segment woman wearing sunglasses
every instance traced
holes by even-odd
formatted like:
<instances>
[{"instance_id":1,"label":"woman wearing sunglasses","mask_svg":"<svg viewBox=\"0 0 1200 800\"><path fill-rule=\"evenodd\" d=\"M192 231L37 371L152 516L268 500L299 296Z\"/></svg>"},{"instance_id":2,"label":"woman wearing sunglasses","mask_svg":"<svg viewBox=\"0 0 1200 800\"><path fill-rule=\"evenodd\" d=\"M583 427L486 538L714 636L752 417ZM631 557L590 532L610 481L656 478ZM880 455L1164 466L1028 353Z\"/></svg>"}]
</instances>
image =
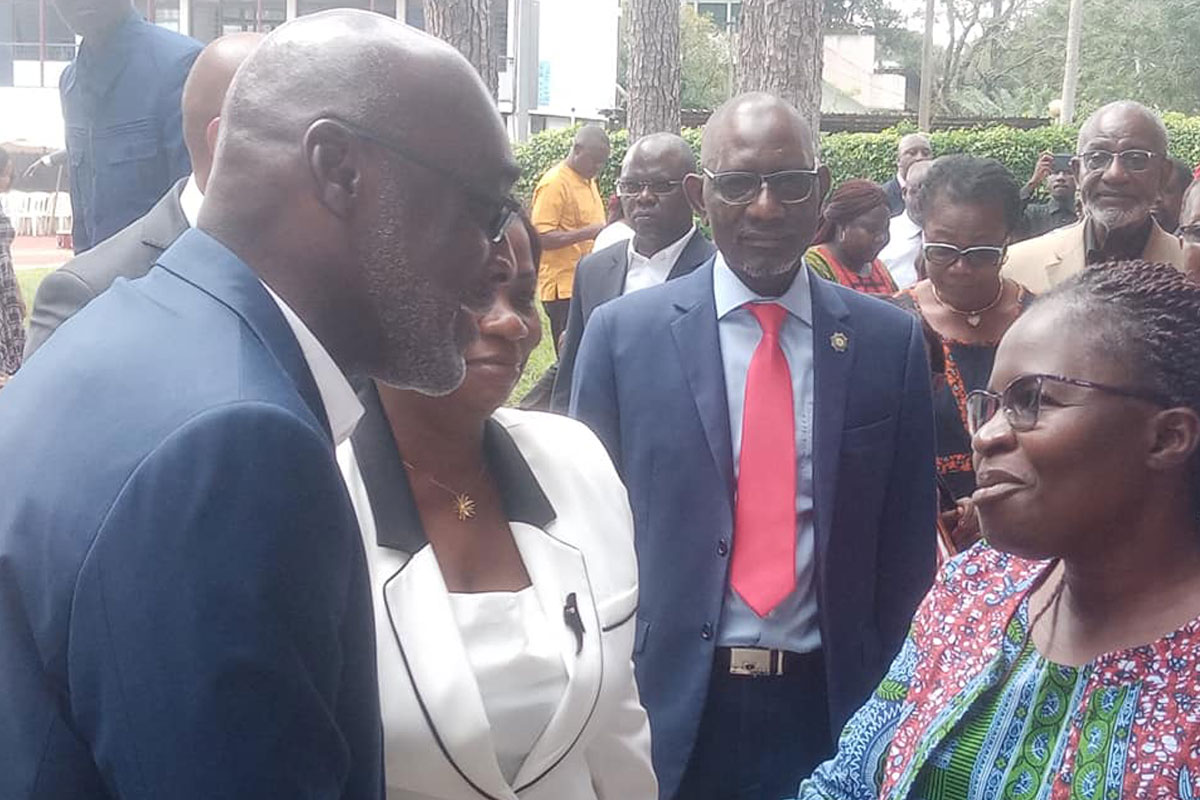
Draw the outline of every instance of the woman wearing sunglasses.
<instances>
[{"instance_id":1,"label":"woman wearing sunglasses","mask_svg":"<svg viewBox=\"0 0 1200 800\"><path fill-rule=\"evenodd\" d=\"M638 592L631 516L624 489L602 445L583 425L564 417L502 409L542 333L536 306L538 236L525 218L509 227L493 261L497 298L489 311L476 317L480 335L465 351L466 375L462 386L445 397L431 397L378 384L359 392L366 413L338 456L363 533L373 595L388 800L655 800L658 791L651 765L648 721L637 694L631 660Z\"/></svg>"},{"instance_id":2,"label":"woman wearing sunglasses","mask_svg":"<svg viewBox=\"0 0 1200 800\"><path fill-rule=\"evenodd\" d=\"M1008 332L998 350L989 389L972 393L968 406L979 487L973 494L987 541L950 563L916 614L910 635L877 692L844 729L839 752L801 788L801 798L963 800L994 798L1200 798L1200 287L1168 265L1122 261L1090 267L1043 297Z\"/></svg>"},{"instance_id":3,"label":"woman wearing sunglasses","mask_svg":"<svg viewBox=\"0 0 1200 800\"><path fill-rule=\"evenodd\" d=\"M863 293L888 296L896 293L897 287L887 268L878 258L880 251L888 244L890 215L887 195L880 186L868 180L854 179L845 182L832 193L822 210L820 224L811 248L805 254L805 262L820 276Z\"/></svg>"},{"instance_id":4,"label":"woman wearing sunglasses","mask_svg":"<svg viewBox=\"0 0 1200 800\"><path fill-rule=\"evenodd\" d=\"M939 523L941 556L952 555L974 542L979 532L970 499L975 487L969 436L966 429L967 393L986 386L999 340L1033 298L1021 286L1000 276L1008 242L1023 219L1019 185L1006 168L995 160L955 154L934 160L921 186L920 201L923 212L923 252L927 277L896 296L895 302L923 319L935 362L944 362L944 380L937 381L934 389L939 485L943 513Z\"/></svg>"}]
</instances>

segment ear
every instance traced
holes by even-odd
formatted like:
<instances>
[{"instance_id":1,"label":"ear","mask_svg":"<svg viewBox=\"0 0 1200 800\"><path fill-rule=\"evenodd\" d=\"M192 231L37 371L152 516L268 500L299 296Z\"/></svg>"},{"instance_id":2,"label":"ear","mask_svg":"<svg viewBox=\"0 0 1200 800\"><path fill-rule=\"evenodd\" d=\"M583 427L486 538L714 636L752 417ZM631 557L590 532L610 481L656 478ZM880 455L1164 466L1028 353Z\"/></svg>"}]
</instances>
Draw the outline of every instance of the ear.
<instances>
[{"instance_id":1,"label":"ear","mask_svg":"<svg viewBox=\"0 0 1200 800\"><path fill-rule=\"evenodd\" d=\"M220 129L220 116L212 118L206 127L205 136L206 144L211 158L216 152L217 143Z\"/></svg>"},{"instance_id":2,"label":"ear","mask_svg":"<svg viewBox=\"0 0 1200 800\"><path fill-rule=\"evenodd\" d=\"M1200 418L1194 410L1184 407L1162 410L1151 419L1152 440L1147 463L1150 468L1159 471L1167 471L1186 467L1194 457L1200 444Z\"/></svg>"},{"instance_id":3,"label":"ear","mask_svg":"<svg viewBox=\"0 0 1200 800\"><path fill-rule=\"evenodd\" d=\"M1069 164L1076 183L1076 190L1082 185L1083 169L1082 162L1079 156L1077 155L1071 157Z\"/></svg>"},{"instance_id":4,"label":"ear","mask_svg":"<svg viewBox=\"0 0 1200 800\"><path fill-rule=\"evenodd\" d=\"M345 126L335 120L319 119L312 123L304 134L303 143L304 150L319 202L336 216L343 219L349 217L360 198L359 190L362 154L360 142Z\"/></svg>"},{"instance_id":5,"label":"ear","mask_svg":"<svg viewBox=\"0 0 1200 800\"><path fill-rule=\"evenodd\" d=\"M818 166L818 174L819 204L822 206L831 188L832 180L830 170L824 165Z\"/></svg>"},{"instance_id":6,"label":"ear","mask_svg":"<svg viewBox=\"0 0 1200 800\"><path fill-rule=\"evenodd\" d=\"M691 172L683 178L683 191L690 206L703 223L707 225L708 217L704 199L704 180L702 176Z\"/></svg>"}]
</instances>

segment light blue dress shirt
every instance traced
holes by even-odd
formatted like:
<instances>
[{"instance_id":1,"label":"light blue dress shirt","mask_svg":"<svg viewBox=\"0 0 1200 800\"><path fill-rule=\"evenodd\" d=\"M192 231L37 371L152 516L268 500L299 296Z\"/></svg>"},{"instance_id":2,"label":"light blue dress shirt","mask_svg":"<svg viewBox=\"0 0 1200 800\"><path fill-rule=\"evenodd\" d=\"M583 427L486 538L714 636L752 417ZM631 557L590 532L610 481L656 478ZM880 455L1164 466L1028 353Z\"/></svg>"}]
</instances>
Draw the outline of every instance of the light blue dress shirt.
<instances>
[{"instance_id":1,"label":"light blue dress shirt","mask_svg":"<svg viewBox=\"0 0 1200 800\"><path fill-rule=\"evenodd\" d=\"M788 310L779 338L791 375L796 424L795 429L797 465L796 520L796 589L765 617L759 617L728 584L719 625L717 643L724 647L751 646L808 653L821 647L815 582L815 531L813 517L813 352L812 301L807 268L800 269L788 292L777 298L760 297L748 288L730 269L721 254L717 253L714 270L714 291L719 340L727 397L735 480L739 470L745 389L749 365L762 334L759 323L743 305L758 302L776 302Z\"/></svg>"}]
</instances>

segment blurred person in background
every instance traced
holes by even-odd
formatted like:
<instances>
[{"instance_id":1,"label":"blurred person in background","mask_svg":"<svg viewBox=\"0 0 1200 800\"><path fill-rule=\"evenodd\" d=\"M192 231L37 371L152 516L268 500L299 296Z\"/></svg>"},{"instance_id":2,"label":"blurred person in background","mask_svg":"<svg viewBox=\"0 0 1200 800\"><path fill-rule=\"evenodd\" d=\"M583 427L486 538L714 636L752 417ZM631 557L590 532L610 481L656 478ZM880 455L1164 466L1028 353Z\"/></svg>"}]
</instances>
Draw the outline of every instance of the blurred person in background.
<instances>
[{"instance_id":1,"label":"blurred person in background","mask_svg":"<svg viewBox=\"0 0 1200 800\"><path fill-rule=\"evenodd\" d=\"M202 44L140 18L129 0L53 0L56 9L73 32L82 38L76 58L61 74L60 90L70 168L70 190L73 218L73 245L76 253L84 252L144 215L178 181L192 170L183 139L180 102L185 80Z\"/></svg>"},{"instance_id":2,"label":"blurred person in background","mask_svg":"<svg viewBox=\"0 0 1200 800\"><path fill-rule=\"evenodd\" d=\"M540 235L544 254L539 279L539 295L551 326L552 340L557 354L562 335L565 331L576 266L582 257L593 251L593 241L605 226L606 210L595 180L606 164L612 149L607 134L600 125L584 125L576 134L569 155L545 173L537 183L532 200L532 220Z\"/></svg>"},{"instance_id":3,"label":"blurred person in background","mask_svg":"<svg viewBox=\"0 0 1200 800\"><path fill-rule=\"evenodd\" d=\"M619 194L614 194L608 198L606 224L593 242L593 251L598 251L620 241L625 241L633 237L634 231L627 221Z\"/></svg>"},{"instance_id":4,"label":"blurred person in background","mask_svg":"<svg viewBox=\"0 0 1200 800\"><path fill-rule=\"evenodd\" d=\"M879 185L864 179L852 179L839 186L825 203L821 213L821 222L812 245L804 257L805 262L818 276L863 293L888 296L897 292L897 286L878 256L889 240L889 215L886 195Z\"/></svg>"},{"instance_id":5,"label":"blurred person in background","mask_svg":"<svg viewBox=\"0 0 1200 800\"><path fill-rule=\"evenodd\" d=\"M887 196L891 216L897 216L905 210L904 191L907 185L909 171L912 165L932 158L932 149L929 137L922 133L910 133L900 139L897 149L897 170L895 175L882 186Z\"/></svg>"},{"instance_id":6,"label":"blurred person in background","mask_svg":"<svg viewBox=\"0 0 1200 800\"><path fill-rule=\"evenodd\" d=\"M79 255L45 277L38 287L31 314L25 354L26 360L49 338L60 325L107 288L120 276L130 280L146 275L164 250L189 228L195 226L212 165L221 108L227 91L238 67L258 45L264 35L251 32L238 32L219 38L207 45L195 62L185 84L182 100L183 135L192 166L192 175L178 180L147 213L113 236L86 252Z\"/></svg>"},{"instance_id":7,"label":"blurred person in background","mask_svg":"<svg viewBox=\"0 0 1200 800\"><path fill-rule=\"evenodd\" d=\"M1021 227L1015 240L1021 240L1040 236L1052 230L1078 222L1077 199L1077 182L1068 156L1057 156L1046 151L1040 155L1033 174L1021 191L1022 199L1025 205ZM1032 202L1037 190L1044 181L1051 199L1043 203Z\"/></svg>"},{"instance_id":8,"label":"blurred person in background","mask_svg":"<svg viewBox=\"0 0 1200 800\"><path fill-rule=\"evenodd\" d=\"M11 248L15 233L10 220L0 207L0 388L4 385L9 377L20 367L25 340L24 319L25 306L13 264ZM8 193L13 181L14 163L9 153L0 147L0 194Z\"/></svg>"},{"instance_id":9,"label":"blurred person in background","mask_svg":"<svg viewBox=\"0 0 1200 800\"><path fill-rule=\"evenodd\" d=\"M920 207L921 185L933 161L926 159L914 163L909 167L903 197L905 208L904 212L891 218L889 225L889 238L886 245L879 254L879 258L887 268L898 288L902 289L912 285L924 276L921 254L921 227L922 215Z\"/></svg>"},{"instance_id":10,"label":"blurred person in background","mask_svg":"<svg viewBox=\"0 0 1200 800\"><path fill-rule=\"evenodd\" d=\"M1192 182L1191 168L1179 158L1168 158L1171 168L1170 175L1160 194L1151 212L1159 227L1167 233L1176 234L1179 227L1183 195Z\"/></svg>"}]
</instances>

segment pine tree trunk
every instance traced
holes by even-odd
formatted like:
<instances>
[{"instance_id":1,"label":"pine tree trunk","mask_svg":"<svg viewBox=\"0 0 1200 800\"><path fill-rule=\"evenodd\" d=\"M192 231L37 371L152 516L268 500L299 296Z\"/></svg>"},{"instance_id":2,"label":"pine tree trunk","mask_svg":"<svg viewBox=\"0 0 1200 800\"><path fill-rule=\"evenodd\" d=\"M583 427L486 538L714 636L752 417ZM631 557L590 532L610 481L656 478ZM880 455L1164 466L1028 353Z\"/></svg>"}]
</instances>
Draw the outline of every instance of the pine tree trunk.
<instances>
[{"instance_id":1,"label":"pine tree trunk","mask_svg":"<svg viewBox=\"0 0 1200 800\"><path fill-rule=\"evenodd\" d=\"M678 133L680 129L680 104L681 82L679 0L629 0L628 57L628 130L631 143L641 136L662 131Z\"/></svg>"},{"instance_id":2,"label":"pine tree trunk","mask_svg":"<svg viewBox=\"0 0 1200 800\"><path fill-rule=\"evenodd\" d=\"M480 74L493 97L497 96L498 78L497 51L492 33L492 0L424 0L423 5L426 31L451 44L465 56Z\"/></svg>"},{"instance_id":3,"label":"pine tree trunk","mask_svg":"<svg viewBox=\"0 0 1200 800\"><path fill-rule=\"evenodd\" d=\"M772 93L790 102L809 120L815 132L819 128L823 59L822 0L744 0L741 9L739 40L738 92L763 91Z\"/></svg>"}]
</instances>

